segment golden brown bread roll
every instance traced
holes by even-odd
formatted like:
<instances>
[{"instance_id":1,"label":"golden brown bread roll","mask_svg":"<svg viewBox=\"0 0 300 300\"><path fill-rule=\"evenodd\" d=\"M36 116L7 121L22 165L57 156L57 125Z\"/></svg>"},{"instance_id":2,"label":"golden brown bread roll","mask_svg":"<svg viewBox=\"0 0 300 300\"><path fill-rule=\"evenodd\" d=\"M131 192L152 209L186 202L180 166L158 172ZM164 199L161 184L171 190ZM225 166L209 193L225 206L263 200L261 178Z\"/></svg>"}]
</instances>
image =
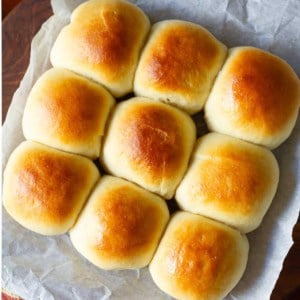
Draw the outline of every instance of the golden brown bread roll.
<instances>
[{"instance_id":1,"label":"golden brown bread roll","mask_svg":"<svg viewBox=\"0 0 300 300\"><path fill-rule=\"evenodd\" d=\"M88 77L104 85L114 96L119 97L133 90L133 79L140 51L150 27L150 23L147 17L142 10L127 1L119 0L91 0L82 4L73 11L70 24L63 28L58 37L52 49L50 58L53 66L66 68Z\"/></svg>"},{"instance_id":2,"label":"golden brown bread roll","mask_svg":"<svg viewBox=\"0 0 300 300\"><path fill-rule=\"evenodd\" d=\"M135 76L134 89L136 95L143 96L170 103L182 109L191 114L195 113L201 110L207 98L214 80L226 57L227 48L205 29L199 25L184 21L176 20L168 20L156 23L153 27L148 41L142 53Z\"/></svg>"},{"instance_id":3,"label":"golden brown bread roll","mask_svg":"<svg viewBox=\"0 0 300 300\"><path fill-rule=\"evenodd\" d=\"M125 269L140 268L148 265L152 257L169 218L169 213L165 201L158 196L147 191L130 182L116 177L108 176L104 176L97 185L83 211L80 215L78 220L70 232L71 241L77 250L90 261L97 266L104 269Z\"/></svg>"},{"instance_id":4,"label":"golden brown bread roll","mask_svg":"<svg viewBox=\"0 0 300 300\"><path fill-rule=\"evenodd\" d=\"M76 155L67 153L30 141L25 141L18 146L11 155L4 172L3 183L3 202L4 206L13 219L28 229L41 234L48 235L62 234L68 231L75 221L91 190L99 177L99 173L95 165L89 159Z\"/></svg>"},{"instance_id":5,"label":"golden brown bread roll","mask_svg":"<svg viewBox=\"0 0 300 300\"><path fill-rule=\"evenodd\" d=\"M116 176L119 176L136 183L143 187L168 199L172 197L176 188L185 172L194 143L196 135L195 125L191 118L183 112L171 106L160 102L156 102L146 98L136 97L118 104L113 112L112 117L108 125L108 130L104 139L102 152L100 158L103 165L108 172Z\"/></svg>"},{"instance_id":6,"label":"golden brown bread roll","mask_svg":"<svg viewBox=\"0 0 300 300\"><path fill-rule=\"evenodd\" d=\"M279 178L279 169L277 161L271 151L265 148L228 136L216 133L210 133L197 140L190 164L186 173L176 192L175 197L180 207L185 210L203 215L228 224L238 229L242 232L248 232L257 228L260 224L266 212L269 207L277 189Z\"/></svg>"},{"instance_id":7,"label":"golden brown bread roll","mask_svg":"<svg viewBox=\"0 0 300 300\"><path fill-rule=\"evenodd\" d=\"M28 97L24 112L22 125L24 135L26 139L32 140L66 151L84 155L94 159L99 156L100 152L101 140L109 113L114 104L114 99L103 87L72 72L61 68L53 68L44 73L38 80L33 87Z\"/></svg>"},{"instance_id":8,"label":"golden brown bread roll","mask_svg":"<svg viewBox=\"0 0 300 300\"><path fill-rule=\"evenodd\" d=\"M258 144L266 146L272 149L275 148L288 138L295 124L297 118L300 101L300 83L298 77L290 66L284 61L278 57L262 50L251 47L238 47L229 50L229 56L217 78L209 97L205 106L205 117L210 130L230 135Z\"/></svg>"},{"instance_id":9,"label":"golden brown bread roll","mask_svg":"<svg viewBox=\"0 0 300 300\"><path fill-rule=\"evenodd\" d=\"M186 212L178 212L172 217L155 254L149 266L150 273L154 281L160 289L177 299L193 300L194 299L212 300L223 299L234 287L243 275L247 263L249 246L246 236L227 226L204 217Z\"/></svg>"}]
</instances>

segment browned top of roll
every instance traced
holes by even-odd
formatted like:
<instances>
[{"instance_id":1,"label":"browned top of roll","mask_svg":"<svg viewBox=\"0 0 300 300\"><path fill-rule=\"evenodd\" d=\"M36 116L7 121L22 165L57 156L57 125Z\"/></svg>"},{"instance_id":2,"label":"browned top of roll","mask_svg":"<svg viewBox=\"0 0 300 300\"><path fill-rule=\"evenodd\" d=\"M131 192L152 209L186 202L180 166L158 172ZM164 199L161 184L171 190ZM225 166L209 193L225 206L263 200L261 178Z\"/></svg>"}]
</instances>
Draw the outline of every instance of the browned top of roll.
<instances>
[{"instance_id":1,"label":"browned top of roll","mask_svg":"<svg viewBox=\"0 0 300 300\"><path fill-rule=\"evenodd\" d=\"M246 215L254 209L257 201L261 201L262 195L265 195L266 191L273 184L275 176L269 176L270 169L275 167L272 165L273 161L270 153L263 149L251 145L234 143L229 143L221 145L217 148L210 150L199 155L200 161L197 167L197 176L200 180L195 178L195 182L198 182L196 190L205 203L210 203L212 200L217 207L225 212L235 211L242 215Z\"/></svg>"},{"instance_id":2,"label":"browned top of roll","mask_svg":"<svg viewBox=\"0 0 300 300\"><path fill-rule=\"evenodd\" d=\"M60 68L53 68L44 73L40 79L36 83L29 96L27 106L24 113L23 128L26 135L36 137L36 135L44 135L42 141L50 144L53 138L61 144L81 145L84 143L92 144L96 138L100 145L99 139L103 135L105 122L110 109L114 102L113 98L103 87L76 74L67 70ZM44 141L47 136L50 140Z\"/></svg>"},{"instance_id":3,"label":"browned top of roll","mask_svg":"<svg viewBox=\"0 0 300 300\"><path fill-rule=\"evenodd\" d=\"M142 201L145 195L137 190L135 190L129 185L125 183L109 190L108 192L101 195L101 201L93 208L97 217L97 221L104 230L95 240L97 244L94 249L100 255L118 259L132 257L138 253L148 250L148 248L156 238L157 234L161 226L160 220L162 213L158 208L159 206L154 202L146 201Z\"/></svg>"},{"instance_id":4,"label":"browned top of roll","mask_svg":"<svg viewBox=\"0 0 300 300\"><path fill-rule=\"evenodd\" d=\"M177 118L177 114L173 112L173 108L159 103L154 103L150 102L138 102L133 106L129 107L121 122L125 125L123 131L125 138L121 141L123 150L130 159L133 167L139 168L148 169L152 179L171 176L174 171L182 164L183 157L183 152L185 151L184 138L182 135L181 125Z\"/></svg>"},{"instance_id":5,"label":"browned top of roll","mask_svg":"<svg viewBox=\"0 0 300 300\"><path fill-rule=\"evenodd\" d=\"M51 61L54 66L59 66L67 68L89 77L105 85L114 96L120 96L131 91L134 72L137 63L138 55L143 43L150 25L148 18L141 9L129 2L121 0L92 0L84 3L77 7L72 14L70 24L63 28L54 45L51 54Z\"/></svg>"},{"instance_id":6,"label":"browned top of roll","mask_svg":"<svg viewBox=\"0 0 300 300\"><path fill-rule=\"evenodd\" d=\"M72 25L68 30L76 36L80 32L80 37L76 42L76 48L71 50L78 54L78 56L88 58L88 61L96 65L100 63L104 71L110 74L112 80L117 73L116 70L132 61L133 50L139 37L139 28L143 19L140 17L144 14L138 8L125 1L91 1L91 2L77 10L72 17Z\"/></svg>"},{"instance_id":7,"label":"browned top of roll","mask_svg":"<svg viewBox=\"0 0 300 300\"><path fill-rule=\"evenodd\" d=\"M89 85L78 77L61 77L57 74L58 77L53 79L53 83L44 88L44 93L40 95L40 109L43 110L43 115L44 121L40 126L50 125L48 130L52 130L51 125L54 125L54 120L60 123L60 126L56 128L56 134L67 141L70 139L78 141L87 139L91 136L95 135L95 131L100 135L104 133L99 130L99 125L102 115L107 113L107 104L104 103L109 96L104 92L101 96L101 89L91 84Z\"/></svg>"},{"instance_id":8,"label":"browned top of roll","mask_svg":"<svg viewBox=\"0 0 300 300\"><path fill-rule=\"evenodd\" d=\"M189 157L195 140L196 132L195 125L189 115L169 105L146 98L140 97L135 97L118 104L113 112L103 144L103 148L101 156L101 161L108 172L116 176L122 177L134 182L151 191L159 194L168 199L172 197L178 184L182 177L187 166Z\"/></svg>"},{"instance_id":9,"label":"browned top of roll","mask_svg":"<svg viewBox=\"0 0 300 300\"><path fill-rule=\"evenodd\" d=\"M155 282L166 292L178 299L222 299L240 278L245 268L248 252L248 243L246 238L238 232L222 224L203 217L185 212L179 212L174 215L169 223L158 249L150 265L150 272Z\"/></svg>"},{"instance_id":10,"label":"browned top of roll","mask_svg":"<svg viewBox=\"0 0 300 300\"><path fill-rule=\"evenodd\" d=\"M71 239L76 249L94 264L103 269L124 269L140 268L149 264L165 226L169 218L169 214L167 206L164 200L158 196L149 192L134 184L123 179L106 175L99 181L83 211L79 217L75 225L70 232Z\"/></svg>"},{"instance_id":11,"label":"browned top of roll","mask_svg":"<svg viewBox=\"0 0 300 300\"><path fill-rule=\"evenodd\" d=\"M174 235L173 251L165 258L167 269L173 268L177 278L177 284L184 290L190 290L192 285L194 290L200 293L205 293L207 289L213 290L214 286L217 290L216 279L222 274L226 279L227 273L230 273L235 262L235 255L240 254L234 251L235 240L225 231L204 222L198 225L192 225L189 221L181 223L181 227L176 229L176 238Z\"/></svg>"},{"instance_id":12,"label":"browned top of roll","mask_svg":"<svg viewBox=\"0 0 300 300\"><path fill-rule=\"evenodd\" d=\"M5 171L4 204L9 213L19 222L24 226L34 231L45 234L54 234L64 232L72 225L94 183L99 175L98 171L91 161L85 158L75 155L63 152L32 142L26 141L18 147L11 157Z\"/></svg>"},{"instance_id":13,"label":"browned top of roll","mask_svg":"<svg viewBox=\"0 0 300 300\"><path fill-rule=\"evenodd\" d=\"M191 85L198 93L201 80L206 80L204 74L214 67L219 59L220 43L206 30L200 26L189 22L171 20L162 22L155 25L163 28L162 33L155 35L155 43L148 48L143 65L144 80L151 86L155 86L162 91L174 91L178 90L183 93L191 94Z\"/></svg>"},{"instance_id":14,"label":"browned top of roll","mask_svg":"<svg viewBox=\"0 0 300 300\"><path fill-rule=\"evenodd\" d=\"M235 50L231 50L231 55L229 59L225 77L223 78L222 87L223 93L231 96L222 98L222 104L225 110L227 106L230 107L234 106L234 113L233 118L237 118L236 126L242 125L252 124L263 130L266 134L270 135L279 130L284 126L295 113L299 105L299 80L289 65L279 58L262 50L250 47L242 47Z\"/></svg>"}]
</instances>

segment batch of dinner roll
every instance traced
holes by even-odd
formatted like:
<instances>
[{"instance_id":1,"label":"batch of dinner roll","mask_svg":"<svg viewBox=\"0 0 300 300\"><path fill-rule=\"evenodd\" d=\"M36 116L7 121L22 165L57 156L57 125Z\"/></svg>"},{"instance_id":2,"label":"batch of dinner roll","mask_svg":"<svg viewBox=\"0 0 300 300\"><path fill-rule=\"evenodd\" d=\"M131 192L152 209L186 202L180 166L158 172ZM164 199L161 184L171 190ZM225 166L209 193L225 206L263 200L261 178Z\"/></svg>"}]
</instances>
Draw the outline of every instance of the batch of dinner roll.
<instances>
[{"instance_id":1,"label":"batch of dinner roll","mask_svg":"<svg viewBox=\"0 0 300 300\"><path fill-rule=\"evenodd\" d=\"M270 149L276 148L288 138L296 122L300 101L300 85L298 77L290 66L279 57L255 47L238 47L229 49L200 25L180 20L161 21L151 26L148 17L137 6L122 0L90 0L77 7L72 14L70 24L62 29L51 51L52 68L44 73L36 82L28 97L22 124L26 140L16 148L9 159L4 173L3 200L7 212L23 226L42 235L57 235L69 232L72 243L79 253L101 269L130 269L148 266L153 280L161 290L177 299L222 299L231 291L241 278L246 267L249 247L245 233L255 230L261 223L275 195L279 178L278 164ZM202 111L210 132L199 137L192 115ZM170 214L167 204L176 201L180 210Z\"/></svg>"}]
</instances>

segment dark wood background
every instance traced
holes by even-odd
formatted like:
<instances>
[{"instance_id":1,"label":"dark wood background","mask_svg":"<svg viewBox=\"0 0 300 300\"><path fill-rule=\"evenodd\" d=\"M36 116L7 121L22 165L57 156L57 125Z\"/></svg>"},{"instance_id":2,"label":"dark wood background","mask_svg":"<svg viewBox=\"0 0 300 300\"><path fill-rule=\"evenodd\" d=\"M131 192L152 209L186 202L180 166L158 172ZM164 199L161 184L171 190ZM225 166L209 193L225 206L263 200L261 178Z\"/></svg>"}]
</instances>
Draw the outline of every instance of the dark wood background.
<instances>
[{"instance_id":1,"label":"dark wood background","mask_svg":"<svg viewBox=\"0 0 300 300\"><path fill-rule=\"evenodd\" d=\"M2 96L2 122L5 120L6 114L12 98L13 94L18 87L21 80L27 68L29 62L30 44L33 37L40 27L42 23L52 15L50 0L6 0L2 2ZM300 300L300 217L294 228L293 235L294 244L290 250L284 262L283 268L281 272L272 294L271 300ZM15 299L3 293L2 296L4 300L9 299ZM264 299L254 299L257 300L266 300Z\"/></svg>"}]
</instances>

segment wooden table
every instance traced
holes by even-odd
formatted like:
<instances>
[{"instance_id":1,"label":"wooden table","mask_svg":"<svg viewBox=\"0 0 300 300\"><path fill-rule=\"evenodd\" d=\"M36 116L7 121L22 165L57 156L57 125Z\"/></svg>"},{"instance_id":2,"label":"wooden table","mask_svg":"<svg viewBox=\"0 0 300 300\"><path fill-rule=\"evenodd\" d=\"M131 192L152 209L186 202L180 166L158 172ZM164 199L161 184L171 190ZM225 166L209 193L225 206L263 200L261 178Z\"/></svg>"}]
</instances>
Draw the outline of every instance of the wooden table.
<instances>
[{"instance_id":1,"label":"wooden table","mask_svg":"<svg viewBox=\"0 0 300 300\"><path fill-rule=\"evenodd\" d=\"M30 42L35 34L38 30L43 22L52 15L50 0L23 0L20 4L15 7L4 19L2 23L2 45L3 49L2 54L2 81L3 86L2 91L2 117L4 122L7 111L13 95L19 84L28 66L30 50ZM300 300L300 219L299 217L294 229L293 234L294 245L290 250L285 260L284 265L271 297L271 300ZM254 299L257 300L265 300L263 299ZM12 299L7 297L4 299Z\"/></svg>"}]
</instances>

